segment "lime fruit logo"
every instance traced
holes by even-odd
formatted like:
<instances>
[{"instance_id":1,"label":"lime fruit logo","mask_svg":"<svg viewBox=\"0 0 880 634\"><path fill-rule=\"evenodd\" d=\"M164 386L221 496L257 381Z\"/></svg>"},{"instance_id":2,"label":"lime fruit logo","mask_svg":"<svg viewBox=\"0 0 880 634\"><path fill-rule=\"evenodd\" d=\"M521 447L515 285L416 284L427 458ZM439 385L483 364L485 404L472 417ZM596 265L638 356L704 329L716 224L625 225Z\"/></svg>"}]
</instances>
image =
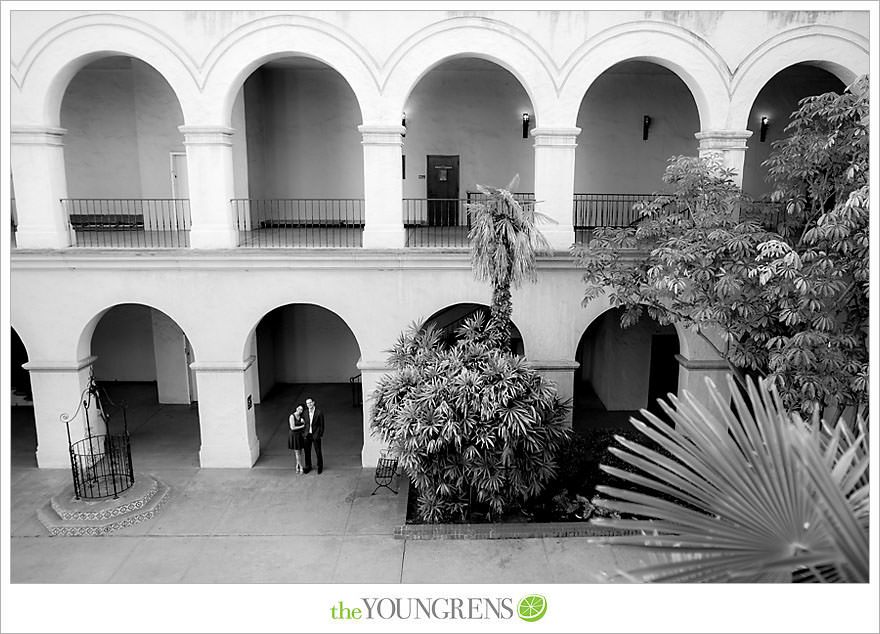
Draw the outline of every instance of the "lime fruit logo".
<instances>
[{"instance_id":1,"label":"lime fruit logo","mask_svg":"<svg viewBox=\"0 0 880 634\"><path fill-rule=\"evenodd\" d=\"M530 622L534 622L539 620L545 615L547 608L547 602L544 596L538 595L530 595L523 598L518 605L518 615L523 621Z\"/></svg>"}]
</instances>

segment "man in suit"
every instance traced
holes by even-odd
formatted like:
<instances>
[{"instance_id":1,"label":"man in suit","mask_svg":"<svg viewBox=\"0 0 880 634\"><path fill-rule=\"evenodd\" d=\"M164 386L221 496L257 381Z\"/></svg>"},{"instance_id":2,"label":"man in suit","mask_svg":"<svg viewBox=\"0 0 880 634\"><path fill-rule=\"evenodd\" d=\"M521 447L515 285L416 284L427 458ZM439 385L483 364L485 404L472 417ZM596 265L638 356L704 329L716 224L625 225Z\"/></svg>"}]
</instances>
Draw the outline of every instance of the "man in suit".
<instances>
[{"instance_id":1,"label":"man in suit","mask_svg":"<svg viewBox=\"0 0 880 634\"><path fill-rule=\"evenodd\" d=\"M312 446L314 445L317 462L317 473L321 474L323 470L322 441L324 430L324 417L322 412L316 408L314 399L310 397L306 399L306 410L304 414L306 425L304 432L305 466L304 473L310 473L312 466L311 460Z\"/></svg>"}]
</instances>

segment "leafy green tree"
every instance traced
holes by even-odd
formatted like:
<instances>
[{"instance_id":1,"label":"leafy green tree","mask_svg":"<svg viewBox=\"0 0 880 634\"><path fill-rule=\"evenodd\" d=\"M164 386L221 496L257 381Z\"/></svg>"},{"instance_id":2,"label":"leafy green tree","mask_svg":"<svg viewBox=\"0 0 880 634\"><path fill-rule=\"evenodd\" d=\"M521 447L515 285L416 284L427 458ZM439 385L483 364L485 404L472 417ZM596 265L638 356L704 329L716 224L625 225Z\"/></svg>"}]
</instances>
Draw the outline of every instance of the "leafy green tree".
<instances>
[{"instance_id":1,"label":"leafy green tree","mask_svg":"<svg viewBox=\"0 0 880 634\"><path fill-rule=\"evenodd\" d=\"M639 206L640 218L634 227L598 229L589 245L574 248L586 282L585 303L608 292L612 306L623 307L622 326L635 323L644 311L662 324L676 322L696 332L726 360L742 388L747 373L776 380L786 405L809 413L821 407L832 420L843 407L867 407L868 245L868 191L867 78L863 78L842 95L831 93L805 99L787 127L790 137L774 144L774 153L767 162L774 187L771 203L754 204L735 183L733 171L724 168L716 158L672 157L663 179L670 190Z\"/></svg>"},{"instance_id":2,"label":"leafy green tree","mask_svg":"<svg viewBox=\"0 0 880 634\"><path fill-rule=\"evenodd\" d=\"M489 340L500 347L510 348L512 306L510 289L517 288L525 281L536 281L536 255L550 249L548 244L536 225L537 214L532 205L521 205L510 192L518 181L518 175L506 189L477 186L479 191L484 195L484 200L468 205L473 224L469 236L472 268L477 279L489 282L492 286L492 296L490 317L487 328Z\"/></svg>"},{"instance_id":3,"label":"leafy green tree","mask_svg":"<svg viewBox=\"0 0 880 634\"><path fill-rule=\"evenodd\" d=\"M381 378L372 398L371 427L398 455L401 467L410 475L418 491L418 512L421 519L431 523L465 518L474 502L486 503L494 515L502 514L540 492L557 472L555 456L570 434L564 421L568 406L557 397L556 388L527 366L524 359L493 345L486 336L484 319L479 315L466 321L459 332L460 337L452 347L441 345L439 333L432 327L421 329L417 323L401 336L391 351L389 362L393 370Z\"/></svg>"},{"instance_id":4,"label":"leafy green tree","mask_svg":"<svg viewBox=\"0 0 880 634\"><path fill-rule=\"evenodd\" d=\"M869 567L869 458L867 428L859 416L854 434L843 418L827 425L814 416L810 423L787 410L777 390L764 381L756 386L750 377L747 381L748 401L734 389L734 408L711 386L716 408L714 413L685 393L683 401L672 396L671 405L661 403L673 425L642 409L646 422L631 418L632 424L660 450L617 436L621 448L610 448L613 454L634 467L633 471L602 466L605 471L623 481L627 487L600 486L596 505L635 519L595 519L593 523L634 533L599 539L603 543L641 547L656 555L654 564L626 574L637 581L733 582L812 581L868 582Z\"/></svg>"}]
</instances>

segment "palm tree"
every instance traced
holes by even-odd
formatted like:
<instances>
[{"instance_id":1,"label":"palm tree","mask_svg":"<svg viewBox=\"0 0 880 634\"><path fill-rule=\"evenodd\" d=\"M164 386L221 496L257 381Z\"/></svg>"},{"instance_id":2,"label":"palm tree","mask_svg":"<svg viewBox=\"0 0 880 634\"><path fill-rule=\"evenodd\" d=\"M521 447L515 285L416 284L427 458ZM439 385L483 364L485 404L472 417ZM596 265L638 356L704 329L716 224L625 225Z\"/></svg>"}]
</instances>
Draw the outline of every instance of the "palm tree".
<instances>
[{"instance_id":1,"label":"palm tree","mask_svg":"<svg viewBox=\"0 0 880 634\"><path fill-rule=\"evenodd\" d=\"M499 348L510 349L510 342L512 305L511 300L511 288L517 288L525 281L536 281L536 255L550 250L549 244L536 227L537 214L531 204L521 205L510 192L519 182L518 174L506 189L476 186L485 197L483 201L468 205L473 224L469 235L472 268L477 279L490 282L493 290L490 316L487 326L487 335L490 342Z\"/></svg>"},{"instance_id":2,"label":"palm tree","mask_svg":"<svg viewBox=\"0 0 880 634\"><path fill-rule=\"evenodd\" d=\"M868 433L861 418L853 426L842 418L829 425L814 418L810 423L785 410L777 390L763 381L757 386L748 378L748 402L728 377L735 404L731 406L712 385L714 414L686 393L684 401L671 396L673 407L660 403L674 423L674 427L642 409L647 424L634 418L630 420L657 448L651 448L616 437L625 450L613 448L609 450L634 468L630 471L603 466L603 470L625 481L628 488L601 486L596 489L609 498L594 500L599 506L644 519L593 520L598 524L637 533L597 539L601 542L641 547L658 554L655 564L627 574L638 581L834 581L867 582L869 564L869 534Z\"/></svg>"}]
</instances>

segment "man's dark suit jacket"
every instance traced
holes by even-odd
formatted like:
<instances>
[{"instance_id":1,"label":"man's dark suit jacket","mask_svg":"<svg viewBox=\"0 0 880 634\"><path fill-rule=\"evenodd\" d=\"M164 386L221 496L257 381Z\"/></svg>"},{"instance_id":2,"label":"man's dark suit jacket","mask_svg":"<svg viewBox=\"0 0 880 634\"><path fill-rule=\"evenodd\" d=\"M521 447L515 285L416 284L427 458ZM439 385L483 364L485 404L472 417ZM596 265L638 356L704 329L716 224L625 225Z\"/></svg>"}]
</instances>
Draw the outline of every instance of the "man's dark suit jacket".
<instances>
[{"instance_id":1,"label":"man's dark suit jacket","mask_svg":"<svg viewBox=\"0 0 880 634\"><path fill-rule=\"evenodd\" d=\"M310 414L307 407L304 413L304 419L306 423L305 429L302 431L308 436L309 424L311 421L312 427L312 437L316 439L321 439L324 432L324 417L322 411L316 407L314 411L314 421L309 420Z\"/></svg>"}]
</instances>

